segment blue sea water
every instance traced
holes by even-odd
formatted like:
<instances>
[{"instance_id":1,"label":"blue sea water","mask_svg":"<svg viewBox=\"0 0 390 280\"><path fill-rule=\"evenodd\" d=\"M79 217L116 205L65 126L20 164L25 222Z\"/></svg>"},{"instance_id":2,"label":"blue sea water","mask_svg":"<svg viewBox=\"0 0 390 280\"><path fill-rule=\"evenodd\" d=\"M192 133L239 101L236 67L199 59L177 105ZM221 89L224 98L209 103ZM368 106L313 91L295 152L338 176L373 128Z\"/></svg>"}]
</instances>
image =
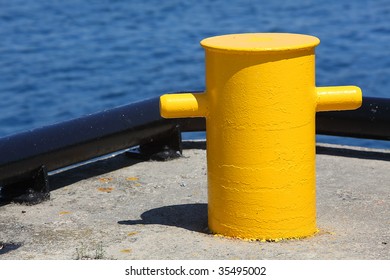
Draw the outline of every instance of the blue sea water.
<instances>
[{"instance_id":1,"label":"blue sea water","mask_svg":"<svg viewBox=\"0 0 390 280\"><path fill-rule=\"evenodd\" d=\"M257 32L286 32L310 34L321 38L321 43L316 50L316 77L318 86L355 84L362 88L365 96L390 98L390 1L386 0L338 0L316 1L303 0L285 1L280 0L268 1L240 0L236 1L208 0L185 1L173 0L116 1L102 0L41 0L37 1L15 0L10 1L0 0L0 137L41 126L61 121L170 92L204 90L204 53L198 41L210 36L232 33ZM390 148L390 141L374 141L318 136L318 141L384 148ZM186 137L196 137L200 134L191 134Z\"/></svg>"}]
</instances>

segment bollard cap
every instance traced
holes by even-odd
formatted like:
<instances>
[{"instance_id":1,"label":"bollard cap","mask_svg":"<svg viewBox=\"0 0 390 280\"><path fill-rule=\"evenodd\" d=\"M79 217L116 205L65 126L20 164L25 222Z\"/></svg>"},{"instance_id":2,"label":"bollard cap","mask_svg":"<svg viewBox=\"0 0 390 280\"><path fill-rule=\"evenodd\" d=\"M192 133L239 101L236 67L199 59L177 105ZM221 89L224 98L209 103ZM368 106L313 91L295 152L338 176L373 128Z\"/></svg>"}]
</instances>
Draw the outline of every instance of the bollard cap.
<instances>
[{"instance_id":1,"label":"bollard cap","mask_svg":"<svg viewBox=\"0 0 390 280\"><path fill-rule=\"evenodd\" d=\"M259 52L282 51L309 49L313 48L319 44L320 40L316 37L308 35L287 33L246 33L242 34L231 34L218 36L207 38L201 41L202 46L207 49L223 51L252 52Z\"/></svg>"}]
</instances>

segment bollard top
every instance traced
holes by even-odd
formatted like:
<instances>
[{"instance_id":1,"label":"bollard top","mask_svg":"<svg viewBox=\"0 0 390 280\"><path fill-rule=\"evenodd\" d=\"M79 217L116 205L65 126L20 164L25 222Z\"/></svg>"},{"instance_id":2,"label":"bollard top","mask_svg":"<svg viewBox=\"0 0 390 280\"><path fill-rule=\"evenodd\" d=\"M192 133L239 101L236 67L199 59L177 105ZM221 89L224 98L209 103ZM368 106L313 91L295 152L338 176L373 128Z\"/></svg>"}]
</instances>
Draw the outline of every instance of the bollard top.
<instances>
[{"instance_id":1,"label":"bollard top","mask_svg":"<svg viewBox=\"0 0 390 280\"><path fill-rule=\"evenodd\" d=\"M251 52L287 51L309 49L313 48L319 44L320 40L316 37L308 35L287 33L245 33L241 34L232 34L210 37L202 40L200 44L206 49L221 51Z\"/></svg>"}]
</instances>

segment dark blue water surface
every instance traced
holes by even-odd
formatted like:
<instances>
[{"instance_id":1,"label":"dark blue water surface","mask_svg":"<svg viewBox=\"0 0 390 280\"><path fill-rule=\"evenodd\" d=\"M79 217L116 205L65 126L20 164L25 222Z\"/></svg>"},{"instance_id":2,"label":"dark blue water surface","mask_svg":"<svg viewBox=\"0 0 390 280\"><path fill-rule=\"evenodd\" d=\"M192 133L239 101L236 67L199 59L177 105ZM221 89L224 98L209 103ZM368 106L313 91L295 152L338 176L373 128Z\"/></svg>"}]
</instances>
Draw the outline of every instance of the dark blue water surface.
<instances>
[{"instance_id":1,"label":"dark blue water surface","mask_svg":"<svg viewBox=\"0 0 390 280\"><path fill-rule=\"evenodd\" d=\"M321 38L321 43L317 50L317 86L356 84L362 88L365 96L390 97L390 0L364 0L346 1L338 0L316 1L301 0L287 1L253 1L249 0L229 1L216 0L176 1L140 1L44 0L34 1L12 0L0 0L0 136L6 135L61 121L170 92L204 89L204 53L198 42L206 37L230 33L259 32L286 32L310 34ZM390 142L361 140L320 136L317 140L346 144L390 148Z\"/></svg>"}]
</instances>

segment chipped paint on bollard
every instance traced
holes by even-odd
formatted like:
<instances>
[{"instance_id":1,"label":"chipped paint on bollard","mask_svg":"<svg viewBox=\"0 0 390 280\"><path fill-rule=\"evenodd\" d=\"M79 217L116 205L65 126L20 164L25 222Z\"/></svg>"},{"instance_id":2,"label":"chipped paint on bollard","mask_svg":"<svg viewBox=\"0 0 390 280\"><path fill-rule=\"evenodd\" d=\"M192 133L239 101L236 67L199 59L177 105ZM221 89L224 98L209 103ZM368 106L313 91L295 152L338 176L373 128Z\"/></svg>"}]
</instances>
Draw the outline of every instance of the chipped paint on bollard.
<instances>
[{"instance_id":1,"label":"chipped paint on bollard","mask_svg":"<svg viewBox=\"0 0 390 280\"><path fill-rule=\"evenodd\" d=\"M201 94L188 93L163 95L160 99L160 112L164 118L206 117L207 158L208 172L208 217L209 229L214 233L241 238L275 240L286 238L296 238L309 236L316 233L315 147L315 111L348 110L360 107L362 98L360 88L353 86L315 87L315 48L319 43L319 39L309 35L273 33L255 33L217 36L205 39L200 43L205 49L206 77L206 91Z\"/></svg>"}]
</instances>

